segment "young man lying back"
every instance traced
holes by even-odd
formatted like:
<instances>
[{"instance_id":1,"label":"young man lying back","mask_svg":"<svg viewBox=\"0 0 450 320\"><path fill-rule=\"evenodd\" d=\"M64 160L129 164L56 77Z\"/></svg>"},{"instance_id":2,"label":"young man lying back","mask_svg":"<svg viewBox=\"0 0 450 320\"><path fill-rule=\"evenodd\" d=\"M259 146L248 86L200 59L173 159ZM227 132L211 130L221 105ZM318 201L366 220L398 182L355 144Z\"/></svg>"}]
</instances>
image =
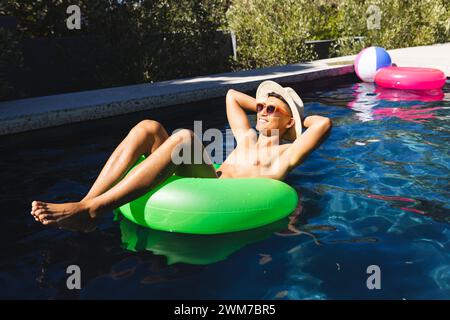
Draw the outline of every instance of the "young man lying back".
<instances>
[{"instance_id":1,"label":"young man lying back","mask_svg":"<svg viewBox=\"0 0 450 320\"><path fill-rule=\"evenodd\" d=\"M33 200L31 212L35 219L45 225L66 228L71 230L86 231L95 226L95 218L137 198L156 186L175 173L180 176L210 178L239 178L262 177L282 180L294 168L304 161L308 154L318 146L331 128L331 122L328 118L316 115L304 117L302 100L292 88L283 87L272 81L265 81L258 87L256 98L234 90L229 90L226 97L226 110L229 123L237 143L236 147L216 171L200 140L191 130L180 130L170 136L161 124L152 120L145 120L136 125L114 151L106 163L87 195L79 202L56 204ZM174 157L179 154L180 150L199 150L202 154L200 163L173 161ZM256 131L252 128L246 115L246 111L257 112ZM124 178L124 176L143 153L148 157ZM280 140L286 140L290 142L282 144ZM302 127L306 129L302 134Z\"/></svg>"}]
</instances>

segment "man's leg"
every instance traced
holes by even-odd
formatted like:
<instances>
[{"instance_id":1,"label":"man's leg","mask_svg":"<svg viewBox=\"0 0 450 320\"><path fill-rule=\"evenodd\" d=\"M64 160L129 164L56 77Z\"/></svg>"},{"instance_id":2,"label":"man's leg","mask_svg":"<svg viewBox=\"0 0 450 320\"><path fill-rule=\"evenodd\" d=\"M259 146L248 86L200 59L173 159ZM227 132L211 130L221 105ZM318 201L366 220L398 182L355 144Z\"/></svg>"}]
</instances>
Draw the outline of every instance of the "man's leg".
<instances>
[{"instance_id":1,"label":"man's leg","mask_svg":"<svg viewBox=\"0 0 450 320\"><path fill-rule=\"evenodd\" d=\"M83 200L89 199L97 196L108 190L116 183L120 180L142 154L148 155L155 150L168 138L168 134L161 124L152 120L143 120L130 130L129 134L125 138L116 148L104 166L90 190ZM37 215L35 214L38 209L43 209L43 203L39 202L33 202L31 212L34 217L38 221Z\"/></svg>"},{"instance_id":2,"label":"man's leg","mask_svg":"<svg viewBox=\"0 0 450 320\"><path fill-rule=\"evenodd\" d=\"M134 127L123 141L118 146L114 151L108 160L88 193L83 199L93 198L107 191L121 179L143 153L147 156L156 150L168 137L166 130L159 122L151 120L143 120Z\"/></svg>"},{"instance_id":3,"label":"man's leg","mask_svg":"<svg viewBox=\"0 0 450 320\"><path fill-rule=\"evenodd\" d=\"M135 199L144 194L151 188L155 187L175 172L177 168L182 168L184 172L188 175L194 174L200 177L209 177L213 178L217 177L214 167L210 164L203 163L199 164L183 164L179 166L175 165L172 160L172 154L182 149L194 148L195 143L201 143L191 130L181 130L170 137L146 159L141 163L128 175L103 194L97 196L80 202L60 204L53 204L40 202L42 209L36 210L36 214L39 220L45 225L57 225L76 229L78 226L70 226L71 219L80 215L87 216L94 218L103 212L109 211ZM192 165L192 171L186 168ZM203 145L200 149L203 155Z\"/></svg>"}]
</instances>

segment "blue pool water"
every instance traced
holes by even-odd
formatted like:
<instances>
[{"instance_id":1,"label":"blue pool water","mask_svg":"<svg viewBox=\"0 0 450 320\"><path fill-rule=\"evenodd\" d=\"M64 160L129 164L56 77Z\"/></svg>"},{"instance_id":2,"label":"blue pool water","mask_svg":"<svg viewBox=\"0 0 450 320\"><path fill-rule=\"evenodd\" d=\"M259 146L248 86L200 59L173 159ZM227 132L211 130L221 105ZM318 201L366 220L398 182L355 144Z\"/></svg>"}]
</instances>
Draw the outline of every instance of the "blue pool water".
<instances>
[{"instance_id":1,"label":"blue pool water","mask_svg":"<svg viewBox=\"0 0 450 320\"><path fill-rule=\"evenodd\" d=\"M298 232L286 232L286 220L259 229L233 234L213 236L196 236L166 233L141 228L122 219L115 221L108 214L94 233L78 234L44 227L36 223L29 214L31 199L60 202L77 200L84 195L115 146L135 123L144 118L155 118L167 126L169 131L179 127L192 127L193 120L204 119L204 127L227 128L222 98L179 108L150 112L2 138L0 145L2 181L0 192L0 204L3 212L0 230L0 297L52 299L78 298L211 299L450 299L450 223L449 198L450 84L444 86L444 93L387 92L366 84L344 82L333 86L323 85L307 91L300 84L296 88L304 100L306 113L323 115L332 118L334 127L326 142L285 180L298 191L300 198ZM68 290L66 268L73 264L80 266L82 273L82 290ZM370 264L379 266L381 274L381 290L368 290L366 283Z\"/></svg>"}]
</instances>

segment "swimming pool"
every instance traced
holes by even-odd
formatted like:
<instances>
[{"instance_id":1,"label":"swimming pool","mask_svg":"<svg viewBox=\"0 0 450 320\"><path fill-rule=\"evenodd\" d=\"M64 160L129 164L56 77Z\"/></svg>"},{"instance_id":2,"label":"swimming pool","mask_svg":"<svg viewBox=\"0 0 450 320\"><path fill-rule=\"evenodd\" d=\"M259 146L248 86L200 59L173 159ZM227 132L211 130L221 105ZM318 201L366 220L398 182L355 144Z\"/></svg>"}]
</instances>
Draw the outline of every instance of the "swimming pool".
<instances>
[{"instance_id":1,"label":"swimming pool","mask_svg":"<svg viewBox=\"0 0 450 320\"><path fill-rule=\"evenodd\" d=\"M334 127L327 141L285 180L300 193L299 235L285 232L286 220L259 229L233 234L213 236L196 236L164 233L141 228L124 220L113 221L112 214L103 220L98 230L89 234L77 234L43 227L34 221L29 213L31 199L57 202L77 200L84 195L115 146L135 123L144 118L160 120L170 130L181 127L192 127L194 120L203 119L203 127L227 128L223 99L219 99L80 124L0 138L2 180L0 195L3 218L1 226L0 297L56 299L74 298L221 299L450 299L450 225L449 198L450 83L444 87L445 94L435 93L427 95L412 92L380 91L371 85L358 83L348 77L333 81L334 85L295 86L304 100L306 113L332 117ZM68 290L66 268L72 264L79 265L82 271L82 290ZM378 265L381 272L381 290L369 290L366 285L369 265Z\"/></svg>"}]
</instances>

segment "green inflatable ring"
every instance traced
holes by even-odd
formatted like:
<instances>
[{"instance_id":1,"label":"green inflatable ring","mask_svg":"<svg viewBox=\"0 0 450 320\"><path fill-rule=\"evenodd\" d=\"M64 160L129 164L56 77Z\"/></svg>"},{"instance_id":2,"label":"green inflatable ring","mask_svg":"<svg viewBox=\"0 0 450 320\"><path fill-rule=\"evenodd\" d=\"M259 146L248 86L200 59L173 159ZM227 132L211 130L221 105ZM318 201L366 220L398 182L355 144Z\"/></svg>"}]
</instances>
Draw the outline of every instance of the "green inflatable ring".
<instances>
[{"instance_id":1,"label":"green inflatable ring","mask_svg":"<svg viewBox=\"0 0 450 320\"><path fill-rule=\"evenodd\" d=\"M297 192L291 187L282 181L265 178L244 178L224 179L202 178L189 178L173 175L154 189L133 201L123 205L117 209L127 218L136 224L154 229L164 231L197 234L216 234L239 231L260 227L285 217L295 210L298 200ZM146 158L143 155L130 171Z\"/></svg>"}]
</instances>

